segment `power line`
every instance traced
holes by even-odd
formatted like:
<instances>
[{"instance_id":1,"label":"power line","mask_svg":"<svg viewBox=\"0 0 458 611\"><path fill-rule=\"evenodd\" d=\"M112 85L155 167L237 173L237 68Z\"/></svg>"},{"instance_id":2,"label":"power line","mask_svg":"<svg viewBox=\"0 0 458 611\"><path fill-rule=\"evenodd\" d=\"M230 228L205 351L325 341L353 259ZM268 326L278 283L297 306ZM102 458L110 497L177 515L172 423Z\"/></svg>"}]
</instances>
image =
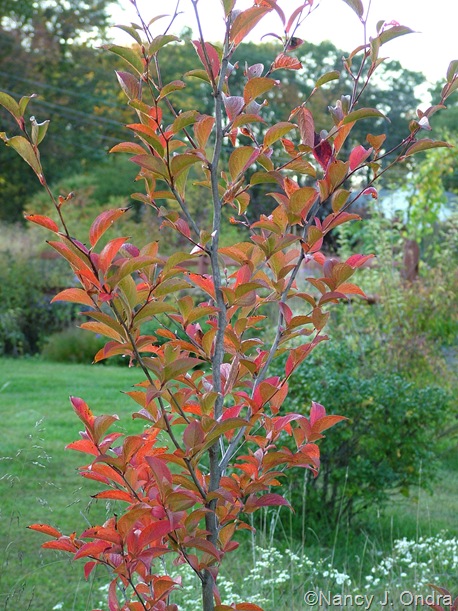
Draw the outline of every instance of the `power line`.
<instances>
[{"instance_id":1,"label":"power line","mask_svg":"<svg viewBox=\"0 0 458 611\"><path fill-rule=\"evenodd\" d=\"M124 124L120 122L100 116L95 115L81 111L62 105L44 101L45 100L34 99L33 102L40 105L54 109L63 116L69 118L73 115L75 116L97 124L104 123L115 126L119 132L124 131ZM13 95L17 94L7 89L3 89L4 92Z\"/></svg>"},{"instance_id":2,"label":"power line","mask_svg":"<svg viewBox=\"0 0 458 611\"><path fill-rule=\"evenodd\" d=\"M121 110L122 107L118 104L116 104L107 100L90 95L87 95L83 93L79 93L71 90L65 89L27 78L18 76L10 73L4 72L0 70L0 75L7 77L20 82L30 83L39 87L55 91L59 93L63 93L70 96L79 97L92 100L99 103Z\"/></svg>"}]
</instances>

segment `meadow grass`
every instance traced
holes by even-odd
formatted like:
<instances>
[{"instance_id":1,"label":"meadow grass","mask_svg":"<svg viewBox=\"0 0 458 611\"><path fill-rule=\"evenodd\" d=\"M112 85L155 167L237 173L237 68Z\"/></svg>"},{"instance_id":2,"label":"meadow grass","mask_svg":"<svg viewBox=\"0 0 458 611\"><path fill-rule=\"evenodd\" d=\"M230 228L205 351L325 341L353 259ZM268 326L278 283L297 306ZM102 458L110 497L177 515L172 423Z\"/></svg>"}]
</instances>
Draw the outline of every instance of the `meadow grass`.
<instances>
[{"instance_id":1,"label":"meadow grass","mask_svg":"<svg viewBox=\"0 0 458 611\"><path fill-rule=\"evenodd\" d=\"M44 536L25 529L28 524L36 522L50 523L66 533L83 530L90 523L99 523L114 510L113 504L91 500L90 496L99 490L97 484L78 477L75 469L84 462L84 455L64 450L64 446L77 438L81 426L70 406L68 395L84 397L95 413L117 413L121 419L117 428L132 435L143 428L144 422L131 419L132 401L119 390L128 390L142 378L139 370L119 367L52 364L35 359L0 359L0 410L3 425L0 434L0 610L11 611L19 609L86 611L97 608L106 597L100 590L110 577L100 568L89 582L84 581L81 562L73 563L63 554L39 548ZM442 473L432 495L420 490L409 498L395 498L383 513L371 509L358 524L337 524L334 530L323 532L318 525L306 522L305 540L289 531L289 513L283 507L273 533L267 527L260 530L255 541L246 536L239 551L229 558L222 573L227 583L222 588L228 597L236 600L242 589L246 597L257 595L267 610L286 611L310 609L303 602L304 593L312 587L337 592L362 591L371 584L365 579L369 574L381 580L380 587L395 587L393 570L387 577L385 560L400 545L401 552L407 545L394 543L401 538L416 543L431 536L441 546L440 531L447 529L446 542L458 536L458 460L454 454L444 456ZM190 602L198 590L191 580L181 598L184 611L199 609L198 601ZM445 564L437 572L444 586L458 585L456 578L452 579ZM444 554L458 554L444 542ZM408 554L419 554L419 547L406 550Z\"/></svg>"}]
</instances>

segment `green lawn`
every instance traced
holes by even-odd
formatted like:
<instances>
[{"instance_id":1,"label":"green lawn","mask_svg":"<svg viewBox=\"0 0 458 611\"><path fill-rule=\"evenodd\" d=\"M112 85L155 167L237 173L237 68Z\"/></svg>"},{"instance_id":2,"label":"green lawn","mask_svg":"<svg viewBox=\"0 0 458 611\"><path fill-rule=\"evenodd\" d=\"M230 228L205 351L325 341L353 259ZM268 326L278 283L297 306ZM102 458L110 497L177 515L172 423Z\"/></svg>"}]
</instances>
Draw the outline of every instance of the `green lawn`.
<instances>
[{"instance_id":1,"label":"green lawn","mask_svg":"<svg viewBox=\"0 0 458 611\"><path fill-rule=\"evenodd\" d=\"M84 462L84 455L64 450L64 446L79 437L80 424L71 407L68 396L82 396L96 413L117 413L122 419L119 427L128 425L130 433L143 426L142 420L131 421L128 415L133 404L130 398L122 394L119 390L128 390L141 379L139 371L113 367L62 365L44 363L37 360L2 360L0 362L0 398L2 425L0 432L0 587L0 609L31 609L51 611L56 604L63 603L62 609L80 611L93 608L100 599L97 590L97 578L94 584L85 582L81 572L82 566L73 565L62 555L40 549L40 544L46 538L25 528L29 523L46 522L60 528L65 532L80 531L86 527L87 521L103 520L106 512L105 503L90 503L89 493L97 492L96 485L77 476L76 468Z\"/></svg>"},{"instance_id":2,"label":"green lawn","mask_svg":"<svg viewBox=\"0 0 458 611\"><path fill-rule=\"evenodd\" d=\"M84 462L84 455L64 450L64 446L77 438L81 427L68 400L69 395L82 396L96 413L117 413L121 418L119 428L131 434L142 429L144 421L131 419L130 414L135 404L120 391L127 391L141 379L141 373L135 369L113 367L52 364L33 359L16 360L0 359L0 410L3 425L0 430L0 611L63 609L67 611L86 611L96 608L106 608L98 588L107 582L107 575L101 569L89 583L84 580L81 561L74 564L64 555L39 548L44 536L26 529L27 524L38 522L50 523L66 533L83 530L88 523L100 523L114 508L104 502L91 501L90 496L99 489L96 483L77 477L76 468ZM366 527L356 532L352 526L340 524L337 533L323 535L314 524L307 524L306 554L315 561L333 558L334 565L354 576L366 575L381 553L391 549L394 539L405 536L414 540L418 536L434 535L447 528L451 536L458 536L458 459L448 454L445 461L441 479L435 486L433 495L422 492L417 503L415 498L395 500L382 516L375 510L366 521ZM236 561L229 560L227 573L238 586L252 568L250 545L248 537ZM302 580L296 588L295 603L282 600L274 602L276 611L306 610L301 602L305 585ZM288 538L288 512L284 510L284 534ZM292 539L288 544L297 551L299 542ZM282 533L277 524L277 535Z\"/></svg>"}]
</instances>

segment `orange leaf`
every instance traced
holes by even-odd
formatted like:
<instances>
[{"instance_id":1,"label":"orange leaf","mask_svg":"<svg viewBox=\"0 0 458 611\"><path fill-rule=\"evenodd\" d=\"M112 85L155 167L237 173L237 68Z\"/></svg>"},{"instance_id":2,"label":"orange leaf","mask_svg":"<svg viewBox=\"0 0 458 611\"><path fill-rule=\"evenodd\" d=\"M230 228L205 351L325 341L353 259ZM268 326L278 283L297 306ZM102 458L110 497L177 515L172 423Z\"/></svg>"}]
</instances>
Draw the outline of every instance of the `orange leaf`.
<instances>
[{"instance_id":1,"label":"orange leaf","mask_svg":"<svg viewBox=\"0 0 458 611\"><path fill-rule=\"evenodd\" d=\"M90 307L94 307L94 302L84 290L77 288L69 288L71 289L66 289L58 293L51 301L52 303L56 301L65 301L75 303L79 303Z\"/></svg>"},{"instance_id":2,"label":"orange leaf","mask_svg":"<svg viewBox=\"0 0 458 611\"><path fill-rule=\"evenodd\" d=\"M233 23L229 33L229 38L230 42L237 46L267 13L271 11L271 7L254 6L238 14Z\"/></svg>"},{"instance_id":3,"label":"orange leaf","mask_svg":"<svg viewBox=\"0 0 458 611\"><path fill-rule=\"evenodd\" d=\"M282 53L280 53L275 59L273 66L273 70L281 69L298 70L302 68L302 64L296 57L292 57Z\"/></svg>"},{"instance_id":4,"label":"orange leaf","mask_svg":"<svg viewBox=\"0 0 458 611\"><path fill-rule=\"evenodd\" d=\"M25 219L48 229L58 234L59 229L56 223L50 218L46 216L35 214L25 215Z\"/></svg>"},{"instance_id":5,"label":"orange leaf","mask_svg":"<svg viewBox=\"0 0 458 611\"><path fill-rule=\"evenodd\" d=\"M41 547L47 549L53 549L61 551L65 551L75 553L77 550L76 546L72 543L68 537L57 540L49 541L42 544Z\"/></svg>"},{"instance_id":6,"label":"orange leaf","mask_svg":"<svg viewBox=\"0 0 458 611\"><path fill-rule=\"evenodd\" d=\"M129 208L120 208L118 209L114 209L102 212L94 221L91 226L89 235L91 246L94 247L97 242L113 223L117 219L123 215Z\"/></svg>"},{"instance_id":7,"label":"orange leaf","mask_svg":"<svg viewBox=\"0 0 458 611\"><path fill-rule=\"evenodd\" d=\"M124 501L128 503L133 503L133 497L128 493L124 491L118 490L107 490L96 494L92 498L101 499L107 499Z\"/></svg>"},{"instance_id":8,"label":"orange leaf","mask_svg":"<svg viewBox=\"0 0 458 611\"><path fill-rule=\"evenodd\" d=\"M50 536L58 538L62 536L62 533L61 533L56 529L48 525L35 523L28 526L29 529L34 530L38 532L41 532Z\"/></svg>"}]
</instances>

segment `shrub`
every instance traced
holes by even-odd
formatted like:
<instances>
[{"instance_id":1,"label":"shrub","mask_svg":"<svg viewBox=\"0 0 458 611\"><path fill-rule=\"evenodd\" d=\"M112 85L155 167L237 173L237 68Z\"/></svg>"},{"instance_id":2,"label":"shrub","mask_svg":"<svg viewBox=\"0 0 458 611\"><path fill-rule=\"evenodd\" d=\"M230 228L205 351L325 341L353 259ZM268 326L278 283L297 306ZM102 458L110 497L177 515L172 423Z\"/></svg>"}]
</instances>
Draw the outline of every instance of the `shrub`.
<instances>
[{"instance_id":1,"label":"shrub","mask_svg":"<svg viewBox=\"0 0 458 611\"><path fill-rule=\"evenodd\" d=\"M71 304L58 304L57 308L51 305L50 301L55 291L69 274L62 272L62 261L42 259L38 257L11 257L9 253L0 253L0 354L6 354L16 356L35 353L39 352L47 335L64 327L71 323L75 314L75 306Z\"/></svg>"},{"instance_id":2,"label":"shrub","mask_svg":"<svg viewBox=\"0 0 458 611\"><path fill-rule=\"evenodd\" d=\"M419 484L429 488L437 469L438 435L443 429L451 410L451 397L445 390L434 386L418 387L397 374L389 371L379 372L373 369L367 355L360 356L344 342L327 345L319 354L315 353L290 382L289 409L300 412L312 397L330 407L333 412L346 414L349 419L328 435L322 449L320 478L308 480L306 494L307 503L304 509L307 519L332 525L340 518L350 519L363 509L375 505L381 508L395 491L408 495L411 488ZM293 505L297 505L303 492L297 485L291 485ZM297 472L286 472L287 479L296 483ZM299 525L299 516L294 518L296 529Z\"/></svg>"},{"instance_id":3,"label":"shrub","mask_svg":"<svg viewBox=\"0 0 458 611\"><path fill-rule=\"evenodd\" d=\"M89 332L74 327L70 327L53 334L47 339L42 352L42 356L47 360L56 362L67 363L91 363L96 352L103 347L104 343L103 339Z\"/></svg>"}]
</instances>

